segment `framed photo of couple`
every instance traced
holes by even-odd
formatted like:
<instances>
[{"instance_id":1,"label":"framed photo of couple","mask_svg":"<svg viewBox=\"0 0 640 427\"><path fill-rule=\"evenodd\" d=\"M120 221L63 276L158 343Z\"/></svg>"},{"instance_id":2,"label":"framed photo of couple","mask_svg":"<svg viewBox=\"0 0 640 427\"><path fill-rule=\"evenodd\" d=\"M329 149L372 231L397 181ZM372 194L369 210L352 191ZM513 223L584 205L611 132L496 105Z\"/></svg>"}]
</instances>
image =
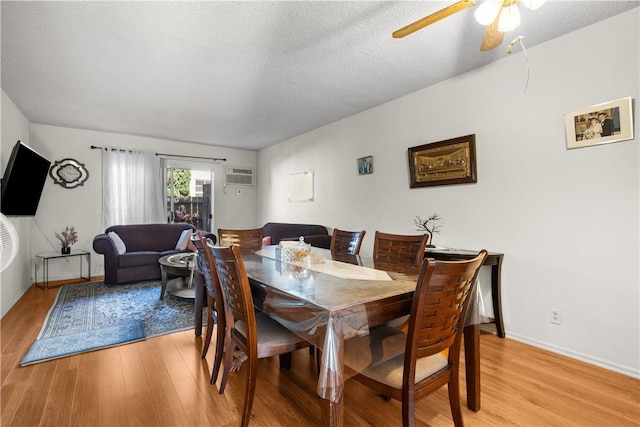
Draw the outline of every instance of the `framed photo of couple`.
<instances>
[{"instance_id":1,"label":"framed photo of couple","mask_svg":"<svg viewBox=\"0 0 640 427\"><path fill-rule=\"evenodd\" d=\"M565 114L565 121L567 149L580 148L590 146L610 143L633 139L632 99L627 97L587 107Z\"/></svg>"}]
</instances>

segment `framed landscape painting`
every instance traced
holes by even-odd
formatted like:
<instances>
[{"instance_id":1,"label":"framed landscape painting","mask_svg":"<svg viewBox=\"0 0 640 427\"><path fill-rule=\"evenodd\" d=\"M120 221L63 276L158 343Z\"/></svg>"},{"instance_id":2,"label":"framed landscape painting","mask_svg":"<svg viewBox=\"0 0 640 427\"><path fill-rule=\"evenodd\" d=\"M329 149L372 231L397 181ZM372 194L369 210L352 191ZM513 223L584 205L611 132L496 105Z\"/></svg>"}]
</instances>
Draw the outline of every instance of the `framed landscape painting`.
<instances>
[{"instance_id":1,"label":"framed landscape painting","mask_svg":"<svg viewBox=\"0 0 640 427\"><path fill-rule=\"evenodd\" d=\"M580 148L590 146L610 143L633 139L632 99L627 97L591 106L565 114L566 141L567 149Z\"/></svg>"}]
</instances>

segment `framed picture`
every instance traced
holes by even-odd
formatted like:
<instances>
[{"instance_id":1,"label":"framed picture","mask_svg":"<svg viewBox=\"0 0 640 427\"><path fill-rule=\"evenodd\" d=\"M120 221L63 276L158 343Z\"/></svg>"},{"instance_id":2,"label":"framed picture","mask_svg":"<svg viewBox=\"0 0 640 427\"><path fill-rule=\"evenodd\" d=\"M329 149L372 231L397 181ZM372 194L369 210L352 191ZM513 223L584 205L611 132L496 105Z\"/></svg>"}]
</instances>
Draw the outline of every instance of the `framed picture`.
<instances>
[{"instance_id":1,"label":"framed picture","mask_svg":"<svg viewBox=\"0 0 640 427\"><path fill-rule=\"evenodd\" d=\"M565 114L566 139L567 149L579 148L633 139L632 102L631 97L627 97L591 106Z\"/></svg>"},{"instance_id":2,"label":"framed picture","mask_svg":"<svg viewBox=\"0 0 640 427\"><path fill-rule=\"evenodd\" d=\"M408 152L409 156L410 188L466 183L477 183L475 140L475 134L465 136L409 148Z\"/></svg>"},{"instance_id":3,"label":"framed picture","mask_svg":"<svg viewBox=\"0 0 640 427\"><path fill-rule=\"evenodd\" d=\"M358 158L357 162L358 170L358 174L360 175L364 175L373 173L373 160L372 156L365 156L367 157Z\"/></svg>"},{"instance_id":4,"label":"framed picture","mask_svg":"<svg viewBox=\"0 0 640 427\"><path fill-rule=\"evenodd\" d=\"M289 202L312 202L314 199L314 171L311 170L289 175L289 187L288 194Z\"/></svg>"}]
</instances>

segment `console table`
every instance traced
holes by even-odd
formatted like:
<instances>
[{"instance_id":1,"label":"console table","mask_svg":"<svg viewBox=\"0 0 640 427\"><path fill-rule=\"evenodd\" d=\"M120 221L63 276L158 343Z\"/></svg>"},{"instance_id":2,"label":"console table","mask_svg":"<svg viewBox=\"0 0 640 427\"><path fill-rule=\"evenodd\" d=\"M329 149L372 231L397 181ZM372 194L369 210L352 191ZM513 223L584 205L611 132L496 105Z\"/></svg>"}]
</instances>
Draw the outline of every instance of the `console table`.
<instances>
[{"instance_id":1,"label":"console table","mask_svg":"<svg viewBox=\"0 0 640 427\"><path fill-rule=\"evenodd\" d=\"M504 339L505 335L501 305L501 268L504 255L502 253L490 252L482 265L491 266L491 277L492 303L494 312L497 335ZM459 260L472 258L477 255L478 251L465 250L461 249L435 248L427 248L425 256L431 258L438 260Z\"/></svg>"},{"instance_id":2,"label":"console table","mask_svg":"<svg viewBox=\"0 0 640 427\"><path fill-rule=\"evenodd\" d=\"M77 251L72 251L68 254L55 253L41 254L36 254L35 257L41 259L43 262L43 276L44 280L40 285L37 280L38 274L38 266L37 259L34 268L34 278L36 286L43 288L49 288L49 261L53 259L80 257L80 273L79 278L90 282L91 262L91 252L79 250ZM82 275L83 265L83 256L86 257L88 266L87 271L87 275L86 277Z\"/></svg>"}]
</instances>

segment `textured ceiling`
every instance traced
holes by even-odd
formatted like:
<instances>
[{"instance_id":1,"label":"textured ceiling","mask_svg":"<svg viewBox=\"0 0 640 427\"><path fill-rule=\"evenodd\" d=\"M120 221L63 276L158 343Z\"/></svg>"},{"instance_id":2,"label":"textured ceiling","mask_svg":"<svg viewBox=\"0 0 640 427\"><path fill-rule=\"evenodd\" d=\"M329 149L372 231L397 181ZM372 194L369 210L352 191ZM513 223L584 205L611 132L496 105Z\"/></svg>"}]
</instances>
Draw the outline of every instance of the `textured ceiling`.
<instances>
[{"instance_id":1,"label":"textured ceiling","mask_svg":"<svg viewBox=\"0 0 640 427\"><path fill-rule=\"evenodd\" d=\"M549 1L536 12L523 7L521 28L505 35L505 45L486 53L479 50L485 29L473 20L475 6L402 39L392 39L391 32L456 1L384 1L136 2L50 2L1 1L1 80L2 88L32 122L257 150L357 113L507 56L506 44L521 33L527 48L638 6L639 1Z\"/></svg>"}]
</instances>

